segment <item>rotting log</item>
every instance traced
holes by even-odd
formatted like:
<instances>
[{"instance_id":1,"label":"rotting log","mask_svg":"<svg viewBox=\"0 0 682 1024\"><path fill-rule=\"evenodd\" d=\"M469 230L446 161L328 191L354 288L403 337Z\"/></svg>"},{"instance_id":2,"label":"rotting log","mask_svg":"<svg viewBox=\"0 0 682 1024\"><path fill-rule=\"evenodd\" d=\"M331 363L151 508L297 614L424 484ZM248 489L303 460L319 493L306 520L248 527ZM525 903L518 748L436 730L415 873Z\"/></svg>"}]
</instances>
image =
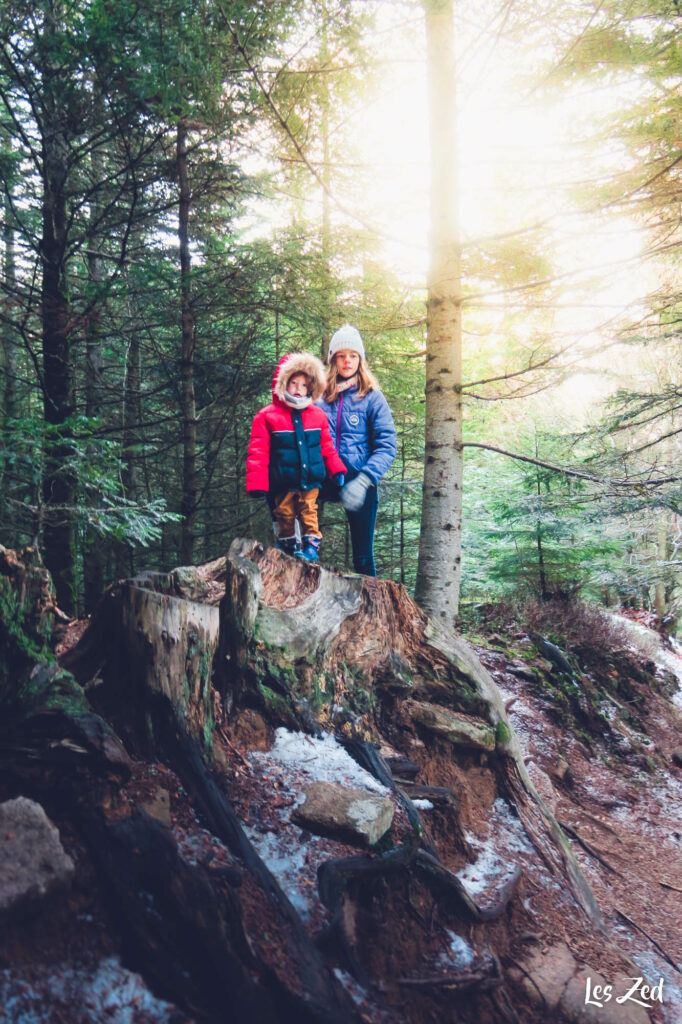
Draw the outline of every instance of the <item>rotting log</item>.
<instances>
[{"instance_id":1,"label":"rotting log","mask_svg":"<svg viewBox=\"0 0 682 1024\"><path fill-rule=\"evenodd\" d=\"M481 693L465 657L456 662L430 638L429 621L400 584L356 575L343 575L303 562L249 540L235 540L228 553L228 591L221 605L221 643L230 657L216 659L215 682L229 706L246 695L271 711L311 729L347 726L347 732L369 738L373 735L373 718L369 707L380 693L392 701L413 693L439 694L442 704L496 726L499 710Z\"/></svg>"},{"instance_id":2,"label":"rotting log","mask_svg":"<svg viewBox=\"0 0 682 1024\"><path fill-rule=\"evenodd\" d=\"M21 619L23 627L29 638L38 643L45 643L51 639L56 626L63 626L69 619L57 606L55 590L49 572L41 563L37 549L27 548L17 552L0 545L0 601L13 610L16 618Z\"/></svg>"},{"instance_id":3,"label":"rotting log","mask_svg":"<svg viewBox=\"0 0 682 1024\"><path fill-rule=\"evenodd\" d=\"M107 590L93 613L90 625L76 647L61 658L61 662L85 687L93 680L102 684L92 689L92 699L98 709L115 723L124 739L135 748L149 754L158 753L154 727L154 708L157 701L165 701L172 708L179 727L200 738L207 753L211 751L214 722L214 704L211 681L213 659L218 643L219 611L214 605L177 596L176 574L146 574L116 584Z\"/></svg>"},{"instance_id":4,"label":"rotting log","mask_svg":"<svg viewBox=\"0 0 682 1024\"><path fill-rule=\"evenodd\" d=\"M265 972L261 981L277 1010L274 1020L323 1024L351 1024L359 1019L353 1005L307 933L300 918L268 868L254 850L226 796L209 771L213 718L212 664L217 651L233 673L245 667L239 653L249 641L247 613L251 590L239 583L242 577L253 583L253 563L242 572L230 562L226 570L222 564L226 588L220 611L234 609L228 620L236 626L218 640L219 608L176 596L176 574L149 574L116 584L106 592L77 648L62 660L84 683L94 671L100 684L92 690L98 707L107 714L135 749L154 754L172 767L212 832L222 840L252 878L273 921L279 922L280 953L288 963L286 979L275 971ZM122 922L136 950L141 967L156 980L164 961L152 955L157 944L155 919L143 917L133 895L124 901ZM172 902L156 899L155 906L161 916L160 929L179 937L184 920L191 936L197 926L190 908L184 905L194 882ZM116 862L105 855L106 840L96 830L89 832L101 869L116 891L121 884ZM232 1006L223 983L215 981L200 1004L207 1020L223 1020L215 1007ZM190 956L187 979L173 995L183 1007L192 1010L198 997L197 980ZM244 959L230 969L237 982L248 974L249 961ZM130 859L136 850L126 831L117 830L115 840L131 846ZM137 824L153 847L160 843L145 825ZM192 593L197 593L196 578L188 585L186 571L182 576ZM240 994L246 1000L257 999L247 986ZM165 852L166 863L176 863L177 854ZM236 1019L261 1019L246 1012ZM212 923L207 935L219 938ZM232 910L239 917L239 906L232 901ZM198 935L199 948L208 939ZM251 618L255 617L255 606L251 599ZM184 946L174 954L182 959ZM145 879L151 867L143 865ZM169 977L162 984L168 990Z\"/></svg>"}]
</instances>

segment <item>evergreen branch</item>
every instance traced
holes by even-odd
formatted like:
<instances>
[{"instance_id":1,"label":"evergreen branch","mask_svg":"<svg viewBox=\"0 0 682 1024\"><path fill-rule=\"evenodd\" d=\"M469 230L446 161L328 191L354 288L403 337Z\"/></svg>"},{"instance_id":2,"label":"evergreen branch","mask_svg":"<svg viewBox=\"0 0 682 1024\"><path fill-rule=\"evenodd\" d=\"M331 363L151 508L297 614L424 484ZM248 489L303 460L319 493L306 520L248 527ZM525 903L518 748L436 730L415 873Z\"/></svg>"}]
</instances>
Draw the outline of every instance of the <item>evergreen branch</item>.
<instances>
[{"instance_id":1,"label":"evergreen branch","mask_svg":"<svg viewBox=\"0 0 682 1024\"><path fill-rule=\"evenodd\" d=\"M676 476L643 480L615 480L607 477L603 477L581 471L559 466L539 459L512 452L483 442L462 442L462 448L477 448L497 453L512 459L540 467L569 477L583 480L593 483L616 487L640 489L647 487L655 487L682 481L682 476Z\"/></svg>"}]
</instances>

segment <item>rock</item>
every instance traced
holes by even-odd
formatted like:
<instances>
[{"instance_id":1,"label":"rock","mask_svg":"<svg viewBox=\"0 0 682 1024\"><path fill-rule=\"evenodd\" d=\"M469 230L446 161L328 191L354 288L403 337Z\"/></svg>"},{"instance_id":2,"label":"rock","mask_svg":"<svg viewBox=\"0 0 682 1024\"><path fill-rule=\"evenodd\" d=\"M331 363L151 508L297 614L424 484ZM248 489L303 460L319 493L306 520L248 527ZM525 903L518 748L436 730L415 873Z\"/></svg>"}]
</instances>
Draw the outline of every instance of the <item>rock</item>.
<instances>
[{"instance_id":1,"label":"rock","mask_svg":"<svg viewBox=\"0 0 682 1024\"><path fill-rule=\"evenodd\" d=\"M544 951L536 950L523 964L525 973L521 984L533 1004L553 1013L559 1005L566 987L575 973L577 964L566 943L561 943Z\"/></svg>"},{"instance_id":2,"label":"rock","mask_svg":"<svg viewBox=\"0 0 682 1024\"><path fill-rule=\"evenodd\" d=\"M682 767L682 746L675 749L672 753L672 760L678 767Z\"/></svg>"},{"instance_id":3,"label":"rock","mask_svg":"<svg viewBox=\"0 0 682 1024\"><path fill-rule=\"evenodd\" d=\"M559 1010L567 1020L576 1024L649 1024L650 1016L645 1008L632 1001L618 1004L617 1000L631 989L633 982L622 975L618 975L613 979L610 999L606 998L604 988L608 983L599 973L588 967L583 967L569 982L565 989L559 1004ZM598 985L604 998L596 998ZM590 986L589 1001L586 1003L588 980Z\"/></svg>"},{"instance_id":4,"label":"rock","mask_svg":"<svg viewBox=\"0 0 682 1024\"><path fill-rule=\"evenodd\" d=\"M535 681L537 674L535 670L529 665L523 662L513 661L515 662L510 662L505 665L505 671L517 677L530 681Z\"/></svg>"},{"instance_id":5,"label":"rock","mask_svg":"<svg viewBox=\"0 0 682 1024\"><path fill-rule=\"evenodd\" d=\"M455 746L487 750L495 750L495 731L490 725L476 718L446 709L440 706L421 702L412 702L409 706L412 719L435 733L442 736Z\"/></svg>"},{"instance_id":6,"label":"rock","mask_svg":"<svg viewBox=\"0 0 682 1024\"><path fill-rule=\"evenodd\" d=\"M159 786L147 799L140 804L141 808L149 815L168 827L171 827L170 801L170 797L167 790Z\"/></svg>"},{"instance_id":7,"label":"rock","mask_svg":"<svg viewBox=\"0 0 682 1024\"><path fill-rule=\"evenodd\" d=\"M575 674L571 665L563 651L558 647L543 637L538 637L536 641L536 645L541 654L545 656L559 671L572 678Z\"/></svg>"},{"instance_id":8,"label":"rock","mask_svg":"<svg viewBox=\"0 0 682 1024\"><path fill-rule=\"evenodd\" d=\"M558 757L555 765L550 769L552 774L557 780L562 781L570 774L570 765L564 758Z\"/></svg>"},{"instance_id":9,"label":"rock","mask_svg":"<svg viewBox=\"0 0 682 1024\"><path fill-rule=\"evenodd\" d=\"M363 846L373 846L386 833L392 824L394 809L391 799L374 795L362 790L344 787L334 783L312 782L304 789L305 803L295 810L292 817L296 823L318 834L329 835Z\"/></svg>"},{"instance_id":10,"label":"rock","mask_svg":"<svg viewBox=\"0 0 682 1024\"><path fill-rule=\"evenodd\" d=\"M24 908L29 904L38 902L69 884L74 872L74 863L63 849L57 828L51 823L40 805L23 796L0 804L0 914Z\"/></svg>"}]
</instances>

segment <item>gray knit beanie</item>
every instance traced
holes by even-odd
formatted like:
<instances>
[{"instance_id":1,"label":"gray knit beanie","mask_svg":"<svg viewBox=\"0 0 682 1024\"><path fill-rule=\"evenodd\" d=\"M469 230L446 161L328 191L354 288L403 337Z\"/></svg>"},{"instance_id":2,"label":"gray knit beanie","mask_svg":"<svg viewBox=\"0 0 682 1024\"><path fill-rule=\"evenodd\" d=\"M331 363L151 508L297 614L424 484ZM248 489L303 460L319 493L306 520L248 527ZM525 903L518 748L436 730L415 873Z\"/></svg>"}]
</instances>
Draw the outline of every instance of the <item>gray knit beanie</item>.
<instances>
[{"instance_id":1,"label":"gray knit beanie","mask_svg":"<svg viewBox=\"0 0 682 1024\"><path fill-rule=\"evenodd\" d=\"M328 351L327 362L330 363L338 351L348 350L356 352L362 358L366 357L363 342L360 333L356 328L346 323L334 333L330 341Z\"/></svg>"}]
</instances>

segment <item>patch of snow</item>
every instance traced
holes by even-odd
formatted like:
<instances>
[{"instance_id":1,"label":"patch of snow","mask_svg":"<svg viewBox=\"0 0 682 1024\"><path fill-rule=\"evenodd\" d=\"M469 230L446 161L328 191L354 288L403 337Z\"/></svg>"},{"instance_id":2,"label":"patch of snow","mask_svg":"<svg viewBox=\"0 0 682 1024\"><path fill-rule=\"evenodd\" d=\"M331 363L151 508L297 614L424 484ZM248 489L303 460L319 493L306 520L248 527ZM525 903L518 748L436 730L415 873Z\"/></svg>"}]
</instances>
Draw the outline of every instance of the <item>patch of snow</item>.
<instances>
[{"instance_id":1,"label":"patch of snow","mask_svg":"<svg viewBox=\"0 0 682 1024\"><path fill-rule=\"evenodd\" d=\"M470 947L466 940L448 928L447 933L450 941L448 957L449 961L459 968L465 968L471 965L475 958L474 950Z\"/></svg>"},{"instance_id":2,"label":"patch of snow","mask_svg":"<svg viewBox=\"0 0 682 1024\"><path fill-rule=\"evenodd\" d=\"M353 759L330 733L318 738L299 732L294 732L282 727L276 730L274 747L268 752L251 752L248 756L254 766L276 764L286 768L291 768L305 776L305 781L325 781L362 789L387 796L389 791Z\"/></svg>"},{"instance_id":3,"label":"patch of snow","mask_svg":"<svg viewBox=\"0 0 682 1024\"><path fill-rule=\"evenodd\" d=\"M316 888L312 886L304 886L300 876L306 871L307 857L313 839L308 843L301 843L293 834L293 830L282 829L278 832L261 832L252 826L244 825L244 830L258 854L275 877L292 904L305 921L309 918L317 898Z\"/></svg>"},{"instance_id":4,"label":"patch of snow","mask_svg":"<svg viewBox=\"0 0 682 1024\"><path fill-rule=\"evenodd\" d=\"M487 840L482 844L478 845L478 857L474 863L466 865L456 873L471 894L476 895L496 887L502 876L509 874L509 867L496 853L491 840ZM474 836L466 835L467 840L473 845L477 842Z\"/></svg>"},{"instance_id":5,"label":"patch of snow","mask_svg":"<svg viewBox=\"0 0 682 1024\"><path fill-rule=\"evenodd\" d=\"M432 802L427 799L417 799L412 801L413 805L419 810L430 810L434 808Z\"/></svg>"},{"instance_id":6,"label":"patch of snow","mask_svg":"<svg viewBox=\"0 0 682 1024\"><path fill-rule=\"evenodd\" d=\"M368 993L351 974L344 970L338 967L333 969L334 974L352 998L356 1005L360 1006L364 1004L368 997Z\"/></svg>"},{"instance_id":7,"label":"patch of snow","mask_svg":"<svg viewBox=\"0 0 682 1024\"><path fill-rule=\"evenodd\" d=\"M664 959L654 952L632 953L633 959L643 972L648 984L655 985L663 978L663 997L661 1006L665 1024L678 1024L682 1019L682 995L681 976Z\"/></svg>"},{"instance_id":8,"label":"patch of snow","mask_svg":"<svg viewBox=\"0 0 682 1024\"><path fill-rule=\"evenodd\" d=\"M327 842L323 837L312 836L302 841L303 831L290 822L291 810L303 802L305 786L314 781L331 782L385 796L390 792L368 772L358 765L330 733L318 738L281 727L276 730L274 746L267 752L252 751L247 756L254 769L274 793L286 794L290 797L282 807L276 807L275 816L279 822L275 831L244 824L247 836L298 912L307 921L320 905L317 892L315 863L329 857L322 849L317 855L317 847Z\"/></svg>"},{"instance_id":9,"label":"patch of snow","mask_svg":"<svg viewBox=\"0 0 682 1024\"><path fill-rule=\"evenodd\" d=\"M522 823L516 814L512 812L508 803L499 796L492 805L490 819L493 832L504 838L505 849L511 852L534 854L534 849L528 840Z\"/></svg>"},{"instance_id":10,"label":"patch of snow","mask_svg":"<svg viewBox=\"0 0 682 1024\"><path fill-rule=\"evenodd\" d=\"M102 960L92 968L46 965L42 968L31 965L30 982L19 966L0 971L0 1005L3 1009L2 1024L50 1024L57 1009L72 1024L101 1024L105 1020L115 1024L167 1024L176 1012L175 1006L153 996L140 976L125 969L116 957L110 957Z\"/></svg>"},{"instance_id":11,"label":"patch of snow","mask_svg":"<svg viewBox=\"0 0 682 1024\"><path fill-rule=\"evenodd\" d=\"M678 708L682 709L682 646L673 638L670 642L670 648L664 647L660 635L647 627L626 617L611 613L611 618L615 620L633 642L637 651L651 658L657 666L670 672L678 679L678 690L673 696L672 701Z\"/></svg>"}]
</instances>

